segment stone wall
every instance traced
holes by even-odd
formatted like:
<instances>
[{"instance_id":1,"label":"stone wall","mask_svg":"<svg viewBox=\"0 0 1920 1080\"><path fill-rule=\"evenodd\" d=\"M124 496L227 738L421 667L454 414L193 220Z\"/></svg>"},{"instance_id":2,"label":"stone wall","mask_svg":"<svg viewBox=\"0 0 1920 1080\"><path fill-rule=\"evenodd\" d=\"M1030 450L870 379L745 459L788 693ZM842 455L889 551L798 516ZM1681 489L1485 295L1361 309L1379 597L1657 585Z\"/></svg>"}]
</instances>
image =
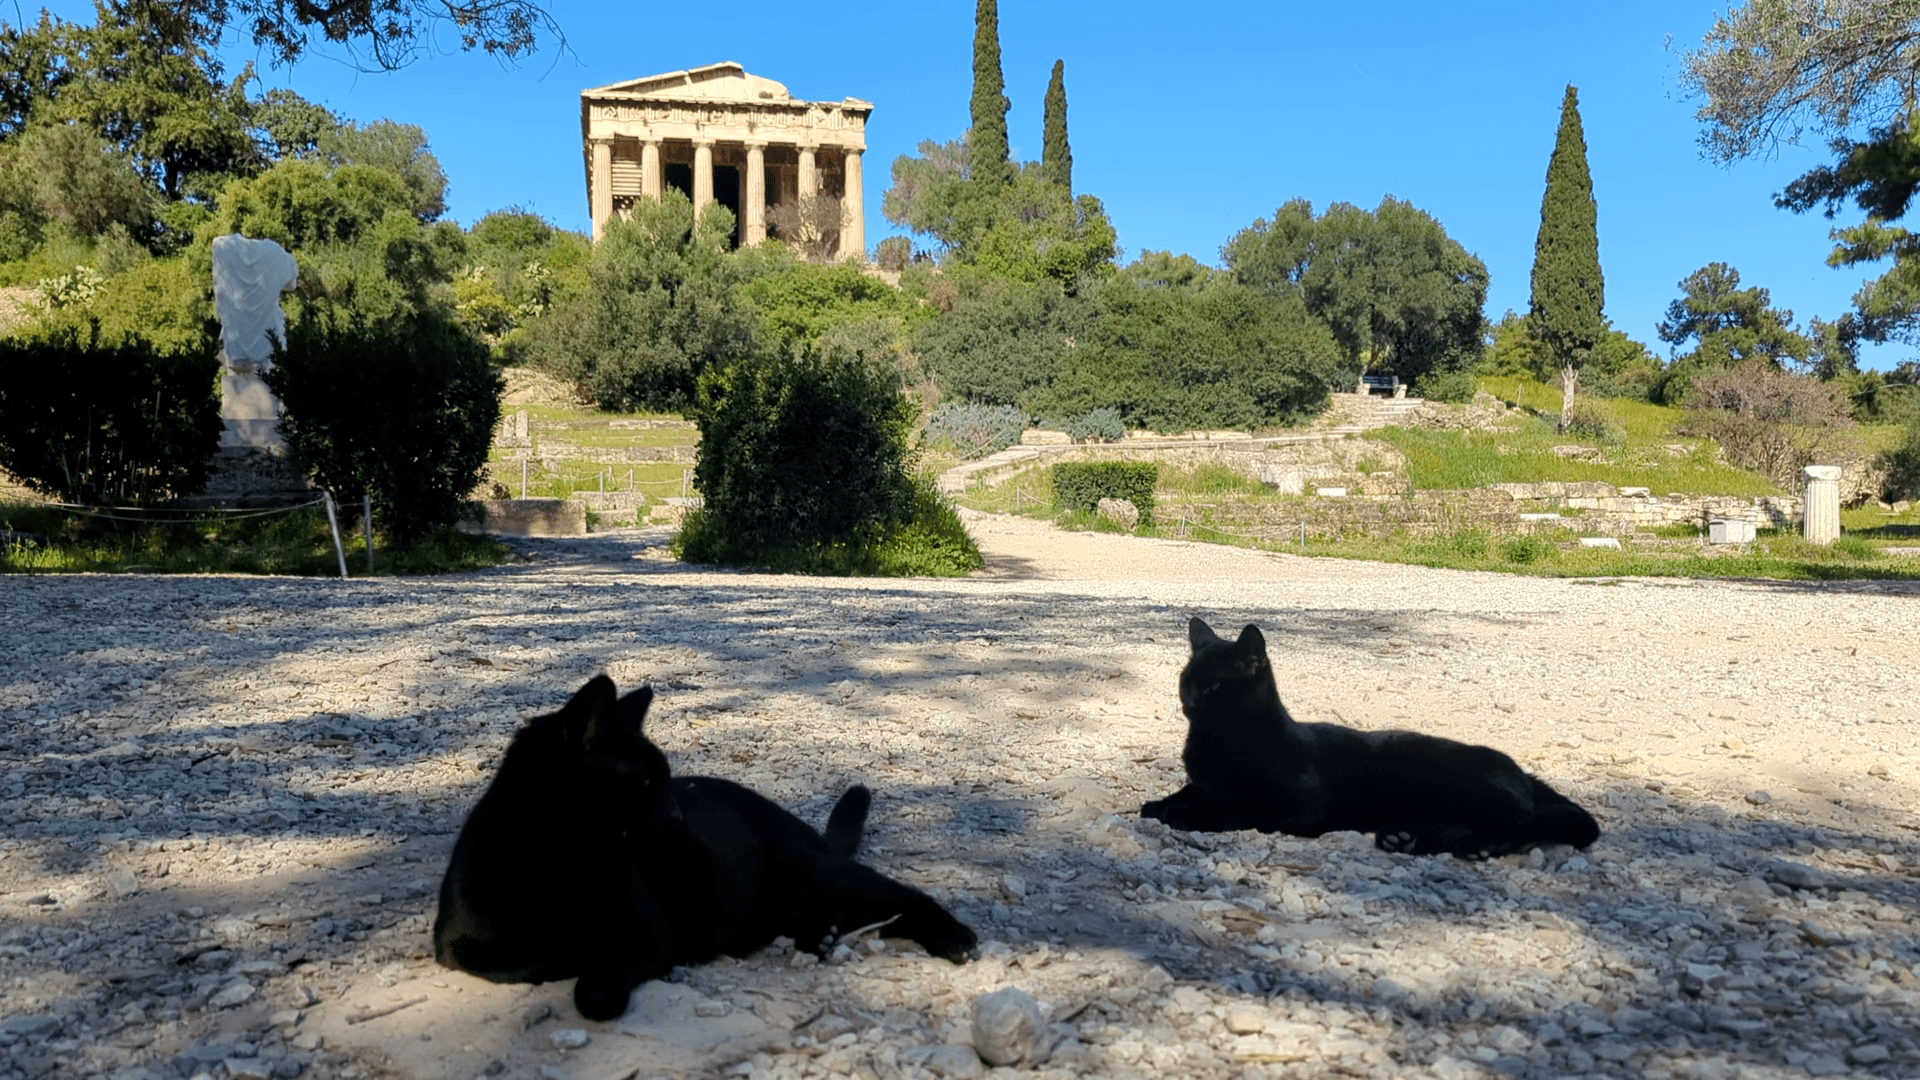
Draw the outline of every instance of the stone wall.
<instances>
[{"instance_id":1,"label":"stone wall","mask_svg":"<svg viewBox=\"0 0 1920 1080\"><path fill-rule=\"evenodd\" d=\"M1224 502L1208 508L1212 522L1224 528L1282 539L1297 536L1303 526L1308 537L1386 536L1403 532L1419 537L1478 528L1513 534L1571 532L1599 536L1628 536L1662 526L1685 525L1704 529L1710 519L1750 520L1758 527L1797 528L1801 519L1801 499L1787 496L1740 497L1625 494L1605 483L1505 484L1467 491L1422 491L1407 495L1349 495L1345 497L1313 497L1277 502ZM1170 506L1162 509L1162 524L1178 526L1180 509Z\"/></svg>"}]
</instances>

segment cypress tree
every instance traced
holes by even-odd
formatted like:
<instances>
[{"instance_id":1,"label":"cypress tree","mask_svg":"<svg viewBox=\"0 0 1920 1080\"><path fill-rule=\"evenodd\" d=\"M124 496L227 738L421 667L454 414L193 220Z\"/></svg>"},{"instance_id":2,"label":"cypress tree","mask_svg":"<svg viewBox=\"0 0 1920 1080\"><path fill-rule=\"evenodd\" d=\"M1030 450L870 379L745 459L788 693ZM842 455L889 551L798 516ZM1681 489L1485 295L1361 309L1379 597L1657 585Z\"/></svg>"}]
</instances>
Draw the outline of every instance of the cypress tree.
<instances>
[{"instance_id":1,"label":"cypress tree","mask_svg":"<svg viewBox=\"0 0 1920 1080\"><path fill-rule=\"evenodd\" d=\"M1068 138L1066 93L1064 87L1064 60L1056 60L1044 102L1044 141L1041 173L1049 180L1071 191L1072 157Z\"/></svg>"},{"instance_id":2,"label":"cypress tree","mask_svg":"<svg viewBox=\"0 0 1920 1080\"><path fill-rule=\"evenodd\" d=\"M1011 104L1004 91L997 23L997 0L978 0L977 5L969 159L970 176L973 180L1011 183L1015 175L1010 155L1006 116Z\"/></svg>"},{"instance_id":3,"label":"cypress tree","mask_svg":"<svg viewBox=\"0 0 1920 1080\"><path fill-rule=\"evenodd\" d=\"M1556 144L1549 163L1531 280L1531 329L1561 372L1565 401L1570 405L1580 366L1603 337L1606 327L1603 319L1604 283L1598 256L1597 216L1575 86L1567 85Z\"/></svg>"}]
</instances>

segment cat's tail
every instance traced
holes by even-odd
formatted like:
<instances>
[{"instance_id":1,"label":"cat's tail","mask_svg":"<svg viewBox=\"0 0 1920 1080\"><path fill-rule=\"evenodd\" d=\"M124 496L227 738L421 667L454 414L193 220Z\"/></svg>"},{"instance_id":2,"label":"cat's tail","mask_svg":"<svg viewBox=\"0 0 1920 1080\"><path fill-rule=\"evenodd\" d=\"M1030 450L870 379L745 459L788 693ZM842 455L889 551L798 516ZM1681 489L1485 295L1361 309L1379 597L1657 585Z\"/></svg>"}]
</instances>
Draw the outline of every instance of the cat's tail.
<instances>
[{"instance_id":1,"label":"cat's tail","mask_svg":"<svg viewBox=\"0 0 1920 1080\"><path fill-rule=\"evenodd\" d=\"M1583 850L1600 836L1600 827L1588 811L1538 778L1533 778L1535 814L1529 823L1529 831L1538 842L1567 844Z\"/></svg>"},{"instance_id":2,"label":"cat's tail","mask_svg":"<svg viewBox=\"0 0 1920 1080\"><path fill-rule=\"evenodd\" d=\"M834 854L851 857L859 846L871 803L871 792L866 786L855 784L844 793L831 811L824 835L828 847Z\"/></svg>"}]
</instances>

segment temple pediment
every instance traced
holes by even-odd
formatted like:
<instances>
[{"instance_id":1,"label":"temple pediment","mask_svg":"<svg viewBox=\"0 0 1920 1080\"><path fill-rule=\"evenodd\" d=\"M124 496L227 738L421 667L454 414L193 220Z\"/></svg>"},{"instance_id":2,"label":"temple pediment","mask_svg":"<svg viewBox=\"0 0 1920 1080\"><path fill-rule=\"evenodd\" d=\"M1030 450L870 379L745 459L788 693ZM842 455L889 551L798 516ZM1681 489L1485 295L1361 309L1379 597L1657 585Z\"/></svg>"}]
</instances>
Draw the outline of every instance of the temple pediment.
<instances>
[{"instance_id":1,"label":"temple pediment","mask_svg":"<svg viewBox=\"0 0 1920 1080\"><path fill-rule=\"evenodd\" d=\"M596 99L783 104L796 103L788 88L778 81L749 73L738 62L722 62L701 67L632 79L582 91L582 99ZM852 97L836 104L870 109L872 104Z\"/></svg>"}]
</instances>

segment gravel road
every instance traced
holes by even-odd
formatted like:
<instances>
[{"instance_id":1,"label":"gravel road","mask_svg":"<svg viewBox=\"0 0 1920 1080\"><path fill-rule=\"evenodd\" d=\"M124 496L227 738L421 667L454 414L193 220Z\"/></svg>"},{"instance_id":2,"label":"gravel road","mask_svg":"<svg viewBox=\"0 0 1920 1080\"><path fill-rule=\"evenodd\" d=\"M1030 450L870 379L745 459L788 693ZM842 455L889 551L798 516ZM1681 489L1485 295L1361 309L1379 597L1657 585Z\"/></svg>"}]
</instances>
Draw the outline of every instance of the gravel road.
<instances>
[{"instance_id":1,"label":"gravel road","mask_svg":"<svg viewBox=\"0 0 1920 1080\"><path fill-rule=\"evenodd\" d=\"M1920 774L1920 595L1911 585L1537 579L1281 556L1181 542L1065 533L1020 518L970 516L989 568L970 580L840 580L757 575L680 566L657 529L518 543L526 560L455 578L353 580L78 575L0 578L0 1077L485 1077L995 1077L972 1050L971 1002L1008 986L1029 992L1043 1011L1035 1076L1759 1077L1920 1075L1920 824L1912 797ZM621 1021L586 1024L570 1008L567 985L498 987L435 967L427 950L433 895L455 832L518 721L556 707L596 670L658 692L650 731L679 769L750 783L816 823L849 782L876 790L867 859L946 900L987 942L979 962L956 968L902 943L852 942L823 963L776 948L644 986ZM1382 854L1360 836L1179 835L1134 812L1182 782L1176 680L1193 614L1228 634L1253 621L1267 634L1285 700L1300 719L1416 729L1496 745L1595 812L1606 832L1594 847L1479 864Z\"/></svg>"}]
</instances>

